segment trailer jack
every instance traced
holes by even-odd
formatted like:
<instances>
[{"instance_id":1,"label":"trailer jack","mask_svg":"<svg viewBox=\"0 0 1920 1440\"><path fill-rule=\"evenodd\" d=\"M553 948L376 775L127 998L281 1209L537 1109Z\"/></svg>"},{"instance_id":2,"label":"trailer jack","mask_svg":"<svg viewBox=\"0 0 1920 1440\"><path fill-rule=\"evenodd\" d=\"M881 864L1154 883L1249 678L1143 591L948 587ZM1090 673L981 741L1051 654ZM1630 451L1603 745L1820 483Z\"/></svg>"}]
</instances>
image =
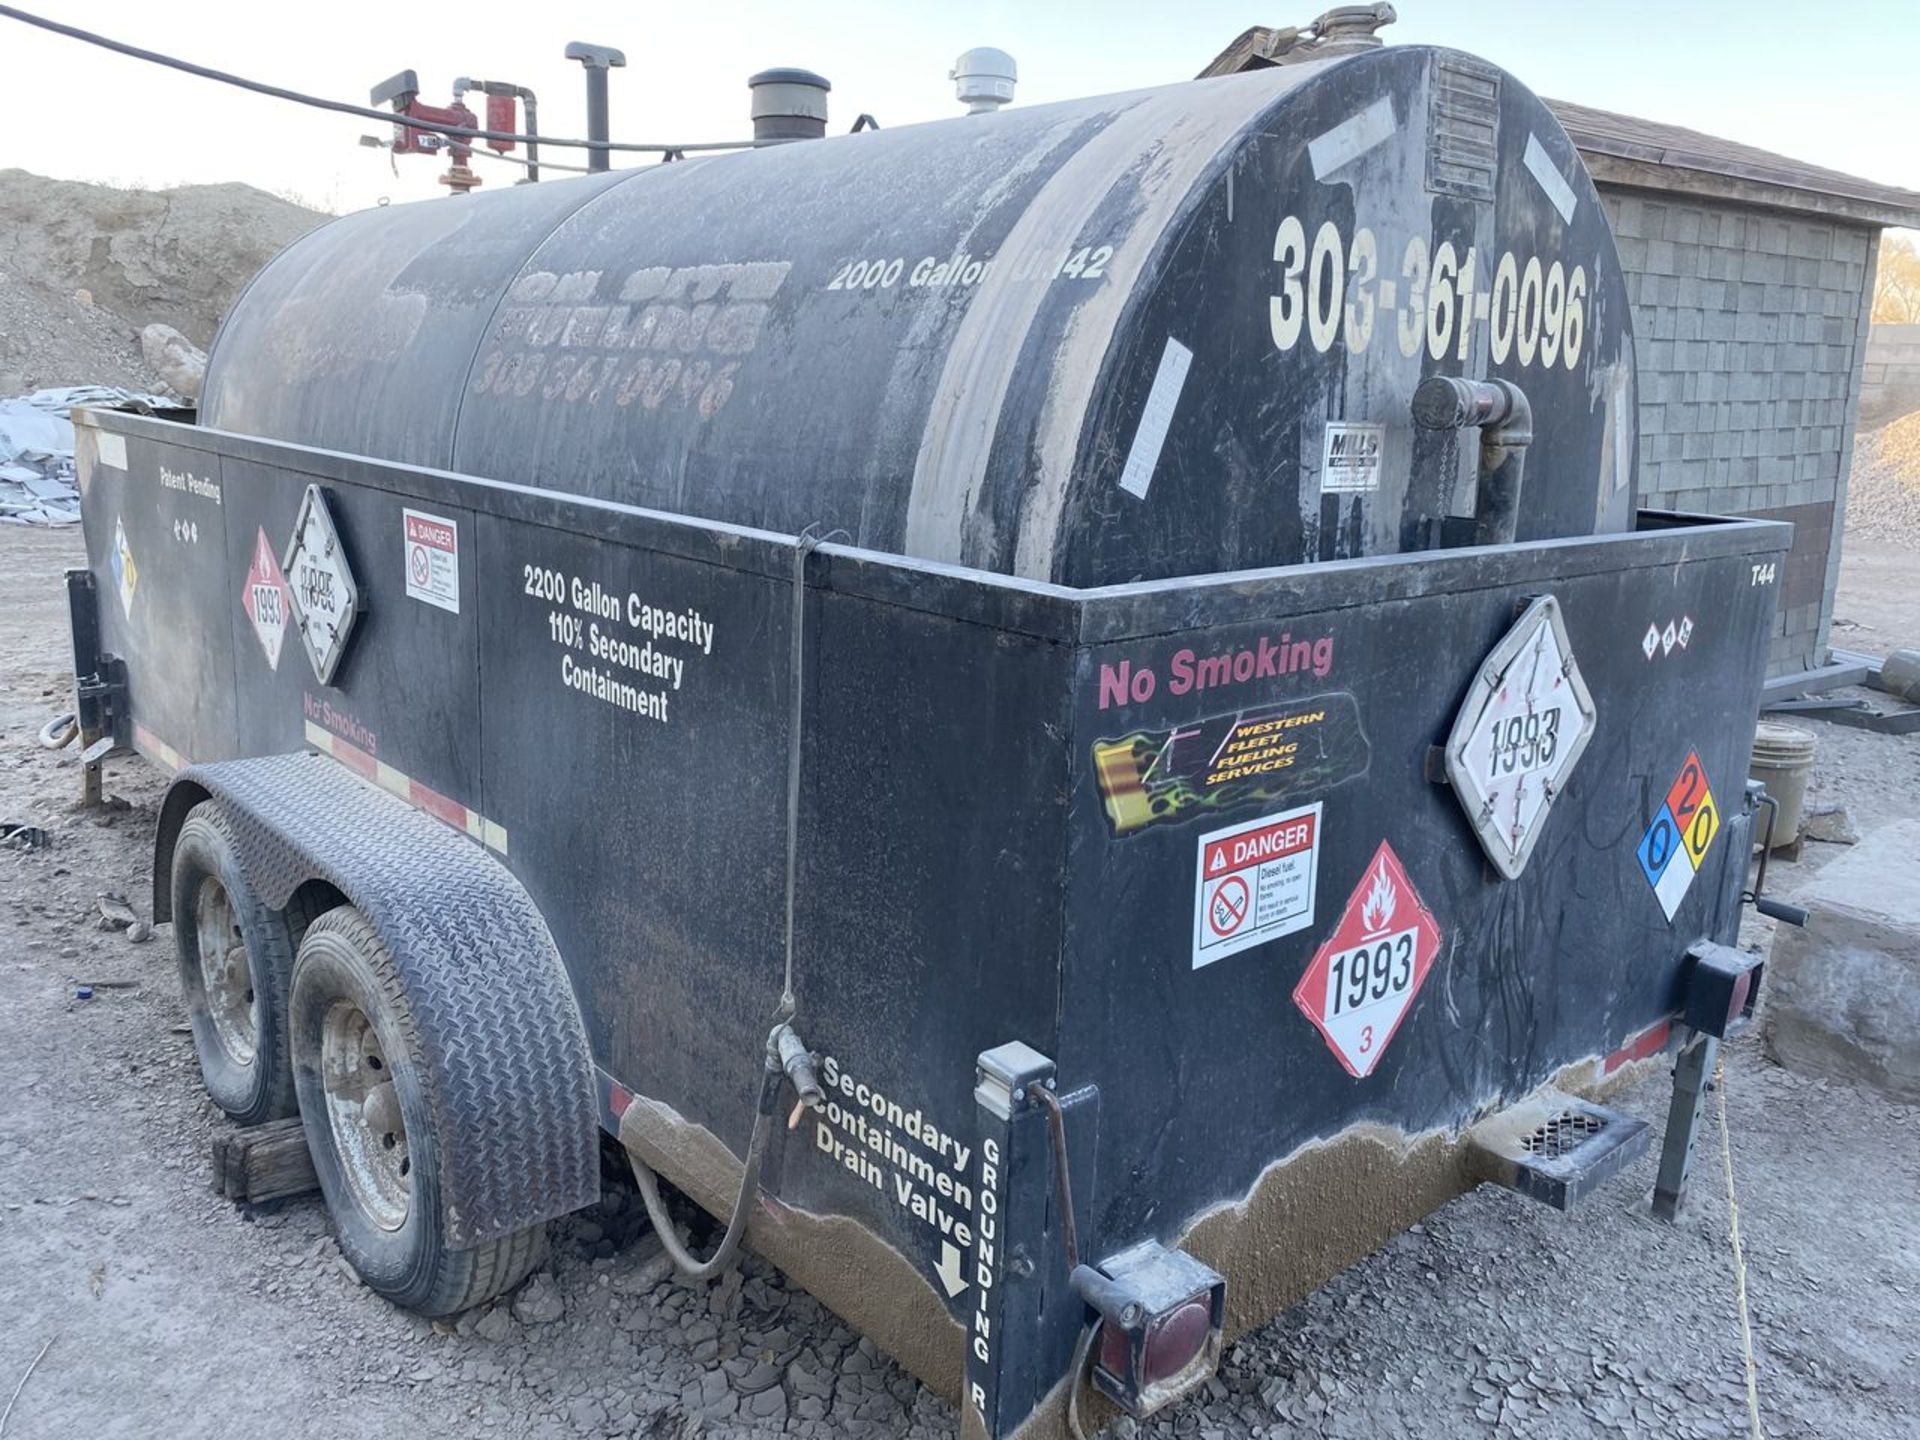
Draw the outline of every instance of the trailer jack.
<instances>
[{"instance_id":1,"label":"trailer jack","mask_svg":"<svg viewBox=\"0 0 1920 1440\"><path fill-rule=\"evenodd\" d=\"M1689 1033L1675 1060L1673 1093L1658 1173L1651 1201L1652 1215L1668 1222L1677 1221L1684 1210L1686 1185L1703 1101L1715 1068L1721 1039L1743 1028L1753 1015L1765 963L1759 957L1715 942L1701 941L1689 950L1683 1019Z\"/></svg>"}]
</instances>

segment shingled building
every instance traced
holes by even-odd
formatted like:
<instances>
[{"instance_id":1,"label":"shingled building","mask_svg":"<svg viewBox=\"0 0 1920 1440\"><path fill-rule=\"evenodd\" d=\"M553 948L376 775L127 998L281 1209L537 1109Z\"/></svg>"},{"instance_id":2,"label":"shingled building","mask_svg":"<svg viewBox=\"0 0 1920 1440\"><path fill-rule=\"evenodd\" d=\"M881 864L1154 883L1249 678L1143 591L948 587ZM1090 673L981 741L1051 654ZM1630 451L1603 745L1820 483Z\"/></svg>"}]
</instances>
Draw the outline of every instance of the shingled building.
<instances>
[{"instance_id":1,"label":"shingled building","mask_svg":"<svg viewBox=\"0 0 1920 1440\"><path fill-rule=\"evenodd\" d=\"M1640 491L1644 507L1785 519L1796 524L1795 542L1781 577L1769 669L1778 676L1824 664L1841 553L1846 484L1858 407L1880 233L1886 227L1920 227L1920 193L1889 187L1690 130L1558 101L1548 101L1586 162L1610 216L1633 308L1639 379ZM1257 27L1244 33L1201 73L1208 77L1284 63L1296 49L1296 32Z\"/></svg>"}]
</instances>

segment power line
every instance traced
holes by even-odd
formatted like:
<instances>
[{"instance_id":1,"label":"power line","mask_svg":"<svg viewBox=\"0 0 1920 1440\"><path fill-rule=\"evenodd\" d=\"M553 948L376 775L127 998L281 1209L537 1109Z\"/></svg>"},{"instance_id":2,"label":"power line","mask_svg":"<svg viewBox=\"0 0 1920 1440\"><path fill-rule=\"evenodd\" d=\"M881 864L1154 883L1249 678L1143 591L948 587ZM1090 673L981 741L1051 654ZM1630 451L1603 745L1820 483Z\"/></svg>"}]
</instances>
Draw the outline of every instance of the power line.
<instances>
[{"instance_id":1,"label":"power line","mask_svg":"<svg viewBox=\"0 0 1920 1440\"><path fill-rule=\"evenodd\" d=\"M280 87L155 52L21 10L0 3L0 16L133 58L267 96L333 112L352 115L452 137L615 151L666 154L751 148L751 142L705 142L686 144L625 143L530 135L441 124L413 119L396 113L350 104Z\"/></svg>"}]
</instances>

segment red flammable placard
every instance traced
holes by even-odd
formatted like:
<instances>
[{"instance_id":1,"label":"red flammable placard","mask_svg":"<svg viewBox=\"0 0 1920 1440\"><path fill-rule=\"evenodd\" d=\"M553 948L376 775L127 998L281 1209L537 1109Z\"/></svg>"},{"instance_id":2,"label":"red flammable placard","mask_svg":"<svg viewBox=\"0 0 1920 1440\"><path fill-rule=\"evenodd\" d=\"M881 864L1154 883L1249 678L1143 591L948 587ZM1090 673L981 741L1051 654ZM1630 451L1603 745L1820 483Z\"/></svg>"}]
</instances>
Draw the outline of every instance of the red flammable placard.
<instances>
[{"instance_id":1,"label":"red flammable placard","mask_svg":"<svg viewBox=\"0 0 1920 1440\"><path fill-rule=\"evenodd\" d=\"M1332 933L1315 954L1293 995L1297 1006L1320 1031L1345 1068L1358 1079L1372 1072L1412 1003L1443 945L1438 923L1420 899L1391 845L1381 842Z\"/></svg>"}]
</instances>

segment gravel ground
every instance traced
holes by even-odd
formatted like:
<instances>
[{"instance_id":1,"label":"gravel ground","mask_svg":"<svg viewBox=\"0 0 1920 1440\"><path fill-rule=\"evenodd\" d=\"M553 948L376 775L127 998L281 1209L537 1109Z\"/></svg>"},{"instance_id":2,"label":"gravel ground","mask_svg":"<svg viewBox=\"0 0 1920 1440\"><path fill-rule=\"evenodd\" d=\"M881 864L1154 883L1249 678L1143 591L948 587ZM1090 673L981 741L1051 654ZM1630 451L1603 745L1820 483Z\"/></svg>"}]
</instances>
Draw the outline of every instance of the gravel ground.
<instances>
[{"instance_id":1,"label":"gravel ground","mask_svg":"<svg viewBox=\"0 0 1920 1440\"><path fill-rule=\"evenodd\" d=\"M1909 546L1920 544L1920 412L1914 412L1871 432L1856 435L1853 449L1846 509L1846 542L1850 548L1855 538Z\"/></svg>"},{"instance_id":2,"label":"gravel ground","mask_svg":"<svg viewBox=\"0 0 1920 1440\"><path fill-rule=\"evenodd\" d=\"M0 533L0 818L45 825L55 843L39 853L0 852L0 1056L0 1397L10 1393L46 1340L55 1342L25 1383L5 1434L12 1438L272 1434L341 1436L952 1436L953 1411L754 1258L717 1283L690 1288L674 1280L617 1172L598 1211L555 1225L551 1262L512 1301L436 1326L391 1309L347 1274L313 1199L245 1211L211 1194L205 1155L212 1124L183 1027L167 930L145 945L95 927L96 895L118 889L147 914L148 843L162 781L137 762L113 766L106 813L75 812L76 762L32 742L68 683L61 568L81 558L77 534ZM1716 1122L1703 1135L1692 1214L1677 1228L1645 1218L1652 1158L1565 1217L1492 1189L1461 1198L1236 1346L1208 1393L1140 1431L1157 1436L1739 1436L1750 1434ZM1747 1041L1730 1046L1726 1088L1765 1434L1776 1437L1911 1437L1920 1407L1920 1114L1781 1071ZM1892 818L1920 789L1920 744L1824 727L1816 796L1849 804L1863 831ZM1655 1067L1614 1103L1649 1117L1663 1116L1667 1084ZM1805 863L1774 870L1785 893L1823 857L1811 846ZM95 982L95 1000L72 999L78 981Z\"/></svg>"}]
</instances>

